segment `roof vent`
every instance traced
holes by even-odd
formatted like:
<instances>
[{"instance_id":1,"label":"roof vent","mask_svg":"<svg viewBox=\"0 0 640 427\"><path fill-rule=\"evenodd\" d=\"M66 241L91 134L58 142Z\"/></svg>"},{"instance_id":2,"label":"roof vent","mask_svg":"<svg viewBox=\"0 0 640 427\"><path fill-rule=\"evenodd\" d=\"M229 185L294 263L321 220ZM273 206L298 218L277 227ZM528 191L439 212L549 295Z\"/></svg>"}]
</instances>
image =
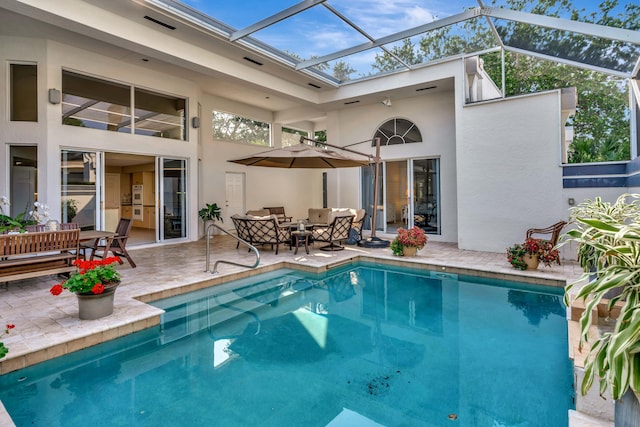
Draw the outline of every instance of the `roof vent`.
<instances>
[{"instance_id":1,"label":"roof vent","mask_svg":"<svg viewBox=\"0 0 640 427\"><path fill-rule=\"evenodd\" d=\"M422 91L429 90L437 88L437 86L431 86L427 87L421 88L416 89L416 92Z\"/></svg>"},{"instance_id":2,"label":"roof vent","mask_svg":"<svg viewBox=\"0 0 640 427\"><path fill-rule=\"evenodd\" d=\"M308 83L308 85L313 87L319 89L322 87L313 83Z\"/></svg>"},{"instance_id":3,"label":"roof vent","mask_svg":"<svg viewBox=\"0 0 640 427\"><path fill-rule=\"evenodd\" d=\"M158 20L149 16L145 15L144 18L150 21L162 26L171 30L175 30L176 28L176 27Z\"/></svg>"},{"instance_id":4,"label":"roof vent","mask_svg":"<svg viewBox=\"0 0 640 427\"><path fill-rule=\"evenodd\" d=\"M243 59L256 65L261 66L264 64L258 61L253 59L246 56L242 58Z\"/></svg>"},{"instance_id":5,"label":"roof vent","mask_svg":"<svg viewBox=\"0 0 640 427\"><path fill-rule=\"evenodd\" d=\"M355 100L353 101L345 102L344 105L348 105L355 104L360 102L359 100Z\"/></svg>"}]
</instances>

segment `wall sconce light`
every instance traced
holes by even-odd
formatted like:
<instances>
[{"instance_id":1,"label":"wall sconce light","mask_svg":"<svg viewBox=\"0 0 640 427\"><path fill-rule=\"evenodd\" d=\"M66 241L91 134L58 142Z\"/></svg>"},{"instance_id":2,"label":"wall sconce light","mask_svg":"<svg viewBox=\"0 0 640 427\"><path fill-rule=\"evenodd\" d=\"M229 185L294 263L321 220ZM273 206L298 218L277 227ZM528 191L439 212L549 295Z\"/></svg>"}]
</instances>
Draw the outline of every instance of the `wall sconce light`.
<instances>
[{"instance_id":1,"label":"wall sconce light","mask_svg":"<svg viewBox=\"0 0 640 427\"><path fill-rule=\"evenodd\" d=\"M53 88L48 90L48 98L50 103L53 104L60 104L61 100L61 92L58 90Z\"/></svg>"},{"instance_id":2,"label":"wall sconce light","mask_svg":"<svg viewBox=\"0 0 640 427\"><path fill-rule=\"evenodd\" d=\"M392 105L392 103L390 97L387 97L381 102L384 106L389 107L393 106Z\"/></svg>"},{"instance_id":3,"label":"wall sconce light","mask_svg":"<svg viewBox=\"0 0 640 427\"><path fill-rule=\"evenodd\" d=\"M197 129L198 128L200 127L200 118L196 116L194 117L192 117L192 127Z\"/></svg>"}]
</instances>

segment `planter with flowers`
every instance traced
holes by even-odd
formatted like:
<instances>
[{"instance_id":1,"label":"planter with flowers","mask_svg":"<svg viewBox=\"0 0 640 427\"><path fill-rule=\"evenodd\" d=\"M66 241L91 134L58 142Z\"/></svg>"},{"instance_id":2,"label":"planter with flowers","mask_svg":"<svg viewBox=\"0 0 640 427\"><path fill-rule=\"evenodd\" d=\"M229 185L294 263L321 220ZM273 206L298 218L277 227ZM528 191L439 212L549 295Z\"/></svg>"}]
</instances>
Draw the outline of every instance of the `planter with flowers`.
<instances>
[{"instance_id":1,"label":"planter with flowers","mask_svg":"<svg viewBox=\"0 0 640 427\"><path fill-rule=\"evenodd\" d=\"M120 257L109 257L102 260L93 260L89 261L81 260L76 260L73 264L77 267L78 271L72 275L64 282L54 285L50 290L53 295L57 296L65 289L76 294L78 300L79 310L79 318L83 320L93 320L113 314L113 307L114 295L117 287L120 283L120 274L115 268L113 263L121 263Z\"/></svg>"},{"instance_id":2,"label":"planter with flowers","mask_svg":"<svg viewBox=\"0 0 640 427\"><path fill-rule=\"evenodd\" d=\"M426 235L424 230L416 226L412 227L414 228L408 229L398 228L398 233L394 240L391 244L391 248L394 255L415 256L418 250L422 249L427 244L428 238Z\"/></svg>"},{"instance_id":3,"label":"planter with flowers","mask_svg":"<svg viewBox=\"0 0 640 427\"><path fill-rule=\"evenodd\" d=\"M4 211L9 209L10 205L9 199L5 196L0 196L0 233L7 232L25 232L26 226L41 224L45 223L49 216L49 209L47 205L39 202L34 202L33 206L33 210L23 212L13 217L10 216Z\"/></svg>"},{"instance_id":4,"label":"planter with flowers","mask_svg":"<svg viewBox=\"0 0 640 427\"><path fill-rule=\"evenodd\" d=\"M547 240L534 238L528 238L521 244L516 244L508 248L506 252L508 261L512 264L513 267L521 270L536 269L541 261L545 266L550 267L553 262L560 264L560 259L558 250L554 248L551 242Z\"/></svg>"},{"instance_id":5,"label":"planter with flowers","mask_svg":"<svg viewBox=\"0 0 640 427\"><path fill-rule=\"evenodd\" d=\"M9 351L8 347L5 346L4 342L0 341L0 359L4 357ZM4 336L9 334L11 329L12 329L16 326L12 324L6 324L5 330L0 335L0 337Z\"/></svg>"}]
</instances>

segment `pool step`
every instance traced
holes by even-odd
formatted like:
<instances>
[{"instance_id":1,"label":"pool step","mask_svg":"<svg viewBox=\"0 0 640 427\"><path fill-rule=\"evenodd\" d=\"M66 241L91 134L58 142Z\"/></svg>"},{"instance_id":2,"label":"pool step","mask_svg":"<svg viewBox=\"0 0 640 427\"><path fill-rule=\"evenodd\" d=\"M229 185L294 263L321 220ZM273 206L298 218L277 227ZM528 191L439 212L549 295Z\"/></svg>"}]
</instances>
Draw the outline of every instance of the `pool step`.
<instances>
[{"instance_id":1,"label":"pool step","mask_svg":"<svg viewBox=\"0 0 640 427\"><path fill-rule=\"evenodd\" d=\"M205 329L215 332L215 335L225 335L243 328L251 322L260 321L260 316L268 310L276 309L275 313L281 313L290 311L300 308L299 291L322 291L313 287L313 280L309 280L300 276L284 276L274 279L266 280L252 285L234 289L229 289L219 293L206 296L198 300L169 307L165 307L165 313L162 317L162 328L164 336L178 336L186 330L192 333ZM274 315L273 310L270 316Z\"/></svg>"}]
</instances>

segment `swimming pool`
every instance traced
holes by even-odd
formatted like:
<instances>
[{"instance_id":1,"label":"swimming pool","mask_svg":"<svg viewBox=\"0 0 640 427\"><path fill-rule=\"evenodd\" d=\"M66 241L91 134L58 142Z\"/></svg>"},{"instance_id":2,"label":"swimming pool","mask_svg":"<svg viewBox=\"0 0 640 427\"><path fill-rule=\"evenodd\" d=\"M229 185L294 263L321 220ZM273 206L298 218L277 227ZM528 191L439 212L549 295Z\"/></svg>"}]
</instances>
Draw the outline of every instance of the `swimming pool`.
<instances>
[{"instance_id":1,"label":"swimming pool","mask_svg":"<svg viewBox=\"0 0 640 427\"><path fill-rule=\"evenodd\" d=\"M0 398L17 426L285 426L566 426L573 396L572 367L567 355L567 329L561 289L423 271L363 264L336 269L320 276L286 269L155 302L166 311L160 326L0 377Z\"/></svg>"}]
</instances>

